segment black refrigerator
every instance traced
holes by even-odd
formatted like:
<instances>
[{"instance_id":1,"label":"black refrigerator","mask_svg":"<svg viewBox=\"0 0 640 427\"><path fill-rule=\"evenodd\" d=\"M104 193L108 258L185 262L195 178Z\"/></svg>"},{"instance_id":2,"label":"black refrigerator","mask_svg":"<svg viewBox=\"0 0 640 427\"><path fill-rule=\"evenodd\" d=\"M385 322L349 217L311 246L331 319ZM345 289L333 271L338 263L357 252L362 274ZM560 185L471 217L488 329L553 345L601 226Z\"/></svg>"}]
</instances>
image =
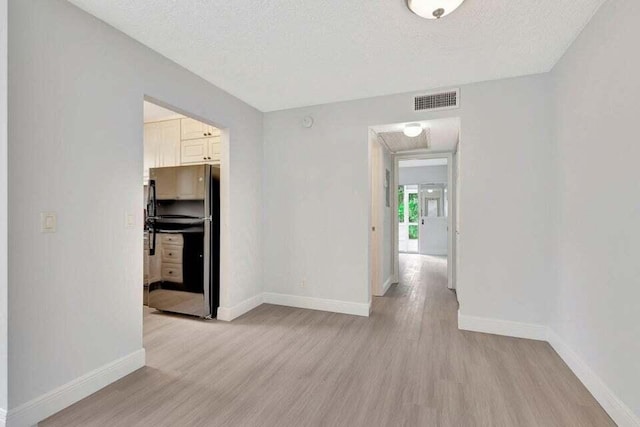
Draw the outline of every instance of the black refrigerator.
<instances>
[{"instance_id":1,"label":"black refrigerator","mask_svg":"<svg viewBox=\"0 0 640 427\"><path fill-rule=\"evenodd\" d=\"M154 168L150 169L149 176L145 231L148 235L148 254L153 261L149 262L151 272L145 299L149 307L163 311L207 318L216 317L219 300L220 276L220 167L209 165Z\"/></svg>"}]
</instances>

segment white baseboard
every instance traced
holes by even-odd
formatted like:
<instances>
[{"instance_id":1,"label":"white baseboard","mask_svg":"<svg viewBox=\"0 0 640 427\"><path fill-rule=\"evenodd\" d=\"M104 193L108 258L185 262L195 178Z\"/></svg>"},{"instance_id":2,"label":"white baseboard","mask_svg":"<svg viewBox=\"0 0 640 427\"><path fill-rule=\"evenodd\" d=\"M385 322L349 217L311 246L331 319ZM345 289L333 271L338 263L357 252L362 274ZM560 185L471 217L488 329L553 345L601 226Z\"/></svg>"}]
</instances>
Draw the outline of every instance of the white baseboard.
<instances>
[{"instance_id":1,"label":"white baseboard","mask_svg":"<svg viewBox=\"0 0 640 427\"><path fill-rule=\"evenodd\" d=\"M538 340L547 341L618 426L623 427L640 427L640 419L629 407L624 404L606 384L567 343L552 330L546 326L465 315L458 312L458 328L463 330Z\"/></svg>"},{"instance_id":2,"label":"white baseboard","mask_svg":"<svg viewBox=\"0 0 640 427\"><path fill-rule=\"evenodd\" d=\"M263 294L258 294L235 305L231 307L219 307L217 313L217 319L224 321L230 321L244 314L257 307L263 303Z\"/></svg>"},{"instance_id":3,"label":"white baseboard","mask_svg":"<svg viewBox=\"0 0 640 427\"><path fill-rule=\"evenodd\" d=\"M521 338L537 340L547 340L547 328L541 325L517 322L498 319L480 317L464 315L458 311L458 328L463 330L493 334Z\"/></svg>"},{"instance_id":4,"label":"white baseboard","mask_svg":"<svg viewBox=\"0 0 640 427\"><path fill-rule=\"evenodd\" d=\"M317 298L283 294L265 292L263 299L264 303L324 311L347 314L369 317L370 303L359 303Z\"/></svg>"},{"instance_id":5,"label":"white baseboard","mask_svg":"<svg viewBox=\"0 0 640 427\"><path fill-rule=\"evenodd\" d=\"M5 427L6 425L7 412L5 409L1 409L0 407L0 427Z\"/></svg>"},{"instance_id":6,"label":"white baseboard","mask_svg":"<svg viewBox=\"0 0 640 427\"><path fill-rule=\"evenodd\" d=\"M569 347L567 343L560 338L555 332L549 329L548 332L548 342L557 353L569 367L619 427L640 427L640 418L627 406L623 403L605 383L586 363L578 354Z\"/></svg>"},{"instance_id":7,"label":"white baseboard","mask_svg":"<svg viewBox=\"0 0 640 427\"><path fill-rule=\"evenodd\" d=\"M145 350L141 349L90 372L45 394L25 403L14 409L10 409L6 415L6 425L10 427L30 427L78 401L88 396L145 365Z\"/></svg>"}]
</instances>

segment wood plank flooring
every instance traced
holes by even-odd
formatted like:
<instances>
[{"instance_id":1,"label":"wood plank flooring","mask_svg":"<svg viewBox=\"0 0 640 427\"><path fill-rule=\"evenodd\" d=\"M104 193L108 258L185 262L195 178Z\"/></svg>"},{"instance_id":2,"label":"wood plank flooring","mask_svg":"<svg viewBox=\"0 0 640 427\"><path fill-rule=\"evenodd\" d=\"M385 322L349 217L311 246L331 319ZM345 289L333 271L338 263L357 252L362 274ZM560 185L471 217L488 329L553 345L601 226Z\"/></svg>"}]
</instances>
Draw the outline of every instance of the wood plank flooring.
<instances>
[{"instance_id":1,"label":"wood plank flooring","mask_svg":"<svg viewBox=\"0 0 640 427\"><path fill-rule=\"evenodd\" d=\"M263 305L231 323L198 320L145 311L144 342L147 353L147 366L42 422L41 426L450 426L606 426L615 425L594 399L547 343L461 331L457 329L457 305L454 294L446 288L446 259L414 255L401 255L401 284L393 285L385 297L374 298L372 316L368 318L268 305Z\"/></svg>"}]
</instances>

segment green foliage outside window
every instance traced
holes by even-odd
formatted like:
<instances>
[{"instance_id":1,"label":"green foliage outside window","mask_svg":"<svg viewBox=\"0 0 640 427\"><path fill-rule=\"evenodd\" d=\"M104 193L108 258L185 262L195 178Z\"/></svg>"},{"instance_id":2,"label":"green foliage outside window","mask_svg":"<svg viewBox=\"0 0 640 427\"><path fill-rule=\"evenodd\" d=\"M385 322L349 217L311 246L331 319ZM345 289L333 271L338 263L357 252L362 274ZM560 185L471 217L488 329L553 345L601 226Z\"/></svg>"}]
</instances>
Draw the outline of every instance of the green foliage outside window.
<instances>
[{"instance_id":1,"label":"green foliage outside window","mask_svg":"<svg viewBox=\"0 0 640 427\"><path fill-rule=\"evenodd\" d=\"M408 202L409 214L409 222L412 223L417 223L418 221L419 216L418 207L418 194L416 193L411 193L413 194L409 194Z\"/></svg>"},{"instance_id":2,"label":"green foliage outside window","mask_svg":"<svg viewBox=\"0 0 640 427\"><path fill-rule=\"evenodd\" d=\"M398 189L398 218L400 223L404 223L404 186L399 186Z\"/></svg>"},{"instance_id":3,"label":"green foliage outside window","mask_svg":"<svg viewBox=\"0 0 640 427\"><path fill-rule=\"evenodd\" d=\"M412 240L417 240L418 238L418 226L416 225L409 225L408 228L409 239Z\"/></svg>"}]
</instances>

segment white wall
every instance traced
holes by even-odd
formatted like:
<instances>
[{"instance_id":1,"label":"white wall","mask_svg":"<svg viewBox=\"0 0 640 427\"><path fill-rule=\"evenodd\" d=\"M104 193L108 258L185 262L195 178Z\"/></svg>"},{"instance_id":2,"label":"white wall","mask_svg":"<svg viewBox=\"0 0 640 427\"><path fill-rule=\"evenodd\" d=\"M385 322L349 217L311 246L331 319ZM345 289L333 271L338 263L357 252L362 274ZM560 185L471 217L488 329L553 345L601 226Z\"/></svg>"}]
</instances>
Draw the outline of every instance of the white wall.
<instances>
[{"instance_id":1,"label":"white wall","mask_svg":"<svg viewBox=\"0 0 640 427\"><path fill-rule=\"evenodd\" d=\"M458 292L462 313L526 322L542 322L548 318L548 296L553 273L551 251L553 240L547 231L552 217L547 197L553 181L548 159L552 152L549 126L543 126L551 120L550 86L546 74L461 86L461 109L432 113L414 113L411 93L274 112L265 114L264 231L263 240L269 244L264 263L265 290L287 294L366 303L368 292L368 223L362 220L368 216L368 126L456 116L461 117L461 149L464 153L464 163L460 171L460 262L458 274ZM301 126L304 115L314 115L315 124L310 130ZM303 278L308 281L305 289L299 285Z\"/></svg>"},{"instance_id":2,"label":"white wall","mask_svg":"<svg viewBox=\"0 0 640 427\"><path fill-rule=\"evenodd\" d=\"M556 300L551 326L556 333L636 415L640 417L640 222L640 146L638 142L638 100L640 96L640 57L638 53L640 3L635 0L620 0L606 2L552 72L555 94L558 182L558 283L554 289Z\"/></svg>"},{"instance_id":3,"label":"white wall","mask_svg":"<svg viewBox=\"0 0 640 427\"><path fill-rule=\"evenodd\" d=\"M7 365L7 343L8 336L7 331L8 309L7 305L8 291L8 282L7 263L8 259L7 242L8 225L7 218L8 211L7 202L8 183L7 178L7 161L8 151L7 128L7 23L7 0L0 0L0 424L7 408L7 376L8 372Z\"/></svg>"},{"instance_id":4,"label":"white wall","mask_svg":"<svg viewBox=\"0 0 640 427\"><path fill-rule=\"evenodd\" d=\"M399 185L423 184L426 183L447 183L448 179L447 165L442 165L438 166L429 166L407 167L399 167Z\"/></svg>"},{"instance_id":5,"label":"white wall","mask_svg":"<svg viewBox=\"0 0 640 427\"><path fill-rule=\"evenodd\" d=\"M262 292L261 202L262 198L262 114L254 109L62 0L32 1L9 0L9 245L9 405L12 409L119 358L139 351L142 346L142 147L143 95L147 95L227 129L230 136L224 175L227 204L223 220L226 241L223 280L229 287L220 304L229 307ZM58 215L58 232L52 235L39 233L39 213L54 210ZM137 214L138 227L129 229L124 227L125 210Z\"/></svg>"}]
</instances>

